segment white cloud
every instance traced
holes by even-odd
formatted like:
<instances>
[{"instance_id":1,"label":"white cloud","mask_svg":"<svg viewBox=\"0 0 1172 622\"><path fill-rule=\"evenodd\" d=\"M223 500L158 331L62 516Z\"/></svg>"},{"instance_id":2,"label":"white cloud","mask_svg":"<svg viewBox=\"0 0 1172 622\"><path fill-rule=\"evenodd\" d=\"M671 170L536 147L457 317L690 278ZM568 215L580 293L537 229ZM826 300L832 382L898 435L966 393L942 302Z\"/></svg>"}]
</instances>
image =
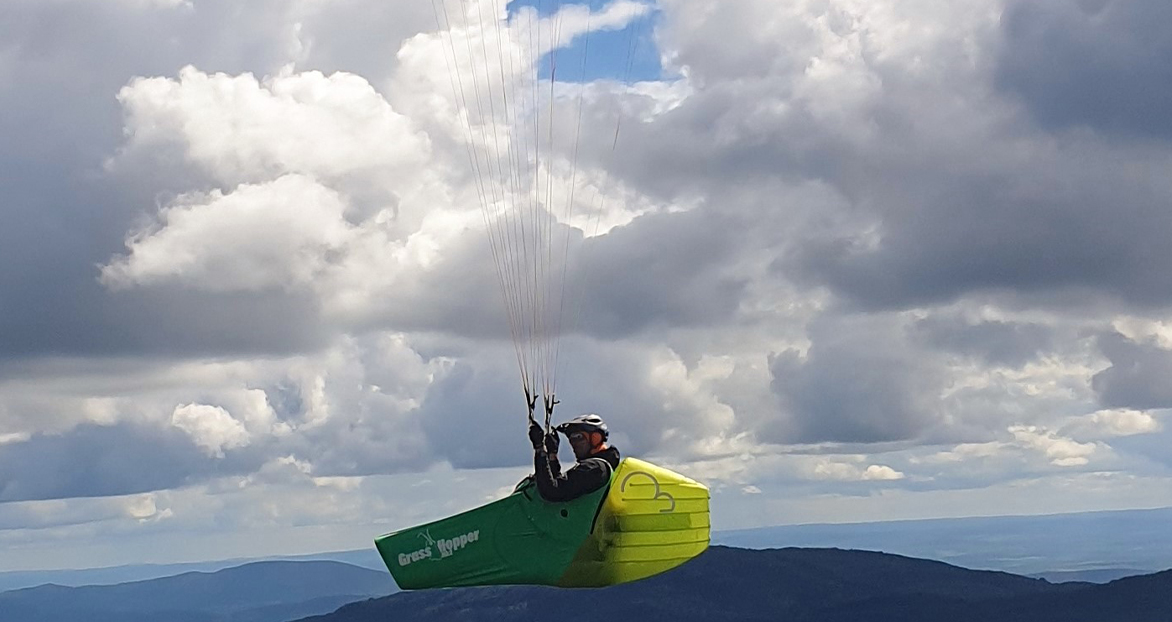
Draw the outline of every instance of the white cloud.
<instances>
[{"instance_id":1,"label":"white cloud","mask_svg":"<svg viewBox=\"0 0 1172 622\"><path fill-rule=\"evenodd\" d=\"M171 423L189 435L194 443L204 450L210 457L223 458L225 449L236 449L247 446L251 440L251 436L245 426L235 419L223 408L200 404L188 404L176 407L171 418Z\"/></svg>"},{"instance_id":2,"label":"white cloud","mask_svg":"<svg viewBox=\"0 0 1172 622\"><path fill-rule=\"evenodd\" d=\"M1050 465L1062 467L1076 467L1088 465L1091 457L1104 447L1096 443L1082 443L1061 435L1042 426L1019 424L1007 427L1008 439L982 443L967 443L958 445L951 449L911 459L911 463L930 465L958 465L952 468L967 469L975 463L1002 473L1010 473L1015 468L1027 468L1034 456L1042 456ZM946 472L939 475L946 477Z\"/></svg>"},{"instance_id":3,"label":"white cloud","mask_svg":"<svg viewBox=\"0 0 1172 622\"><path fill-rule=\"evenodd\" d=\"M905 478L905 474L885 465L877 465L871 464L863 472L862 479L867 480L898 480Z\"/></svg>"},{"instance_id":4,"label":"white cloud","mask_svg":"<svg viewBox=\"0 0 1172 622\"><path fill-rule=\"evenodd\" d=\"M1108 433L1117 436L1122 436L1155 432L1162 429L1159 421L1149 413L1127 409L1116 409L1095 412L1090 417L1092 422L1106 429Z\"/></svg>"},{"instance_id":5,"label":"white cloud","mask_svg":"<svg viewBox=\"0 0 1172 622\"><path fill-rule=\"evenodd\" d=\"M813 473L814 477L822 479L839 480L847 481L860 479L861 475L861 471L857 465L839 462L835 462L824 460L813 466Z\"/></svg>"},{"instance_id":6,"label":"white cloud","mask_svg":"<svg viewBox=\"0 0 1172 622\"><path fill-rule=\"evenodd\" d=\"M1008 446L1001 442L988 442L986 443L966 443L955 446L953 449L934 453L924 457L913 458L912 462L918 464L936 464L957 463L975 459L980 459L996 457Z\"/></svg>"},{"instance_id":7,"label":"white cloud","mask_svg":"<svg viewBox=\"0 0 1172 622\"><path fill-rule=\"evenodd\" d=\"M249 431L254 434L263 434L286 435L291 432L291 427L286 423L278 420L275 412L268 400L265 391L260 389L245 389L239 399L240 405L230 409L235 412Z\"/></svg>"},{"instance_id":8,"label":"white cloud","mask_svg":"<svg viewBox=\"0 0 1172 622\"><path fill-rule=\"evenodd\" d=\"M722 381L734 372L734 364L729 357L704 357L691 371L683 363L676 352L668 350L651 352L644 386L660 400L664 412L672 413L676 420L663 422L664 438L672 444L684 440L690 441L691 449L698 455L713 455L728 452L723 439L732 429L735 419L733 409L721 402L713 392L711 383Z\"/></svg>"},{"instance_id":9,"label":"white cloud","mask_svg":"<svg viewBox=\"0 0 1172 622\"><path fill-rule=\"evenodd\" d=\"M1063 432L1084 438L1097 439L1155 433L1163 429L1159 420L1149 412L1130 409L1115 409L1101 410L1072 420L1063 427Z\"/></svg>"},{"instance_id":10,"label":"white cloud","mask_svg":"<svg viewBox=\"0 0 1172 622\"><path fill-rule=\"evenodd\" d=\"M241 483L242 487L260 484L270 485L275 484L293 484L302 483L312 480L313 465L305 460L301 460L292 455L285 455L276 457L267 461L255 472L245 477Z\"/></svg>"},{"instance_id":11,"label":"white cloud","mask_svg":"<svg viewBox=\"0 0 1172 622\"><path fill-rule=\"evenodd\" d=\"M93 530L106 528L113 524L135 524L153 522L174 516L169 507L171 497L177 493L171 491L110 497L95 497L64 500L48 500L17 502L0 504L0 537L8 530L76 530L75 535L92 537ZM60 536L70 537L68 533L59 533Z\"/></svg>"},{"instance_id":12,"label":"white cloud","mask_svg":"<svg viewBox=\"0 0 1172 622\"><path fill-rule=\"evenodd\" d=\"M181 70L178 78L138 78L122 89L118 96L125 110L128 141L119 158L125 158L137 150L150 150L161 144L176 143L183 147L187 159L225 185L262 182L287 173L298 173L326 180L338 180L350 175L396 178L413 171L429 156L429 143L407 118L395 112L364 78L343 72L327 76L315 71L296 73L289 69L262 82L251 75L208 74L189 66Z\"/></svg>"},{"instance_id":13,"label":"white cloud","mask_svg":"<svg viewBox=\"0 0 1172 622\"><path fill-rule=\"evenodd\" d=\"M344 492L351 493L359 490L364 482L365 477L315 477L312 481L316 486L336 490L340 492Z\"/></svg>"},{"instance_id":14,"label":"white cloud","mask_svg":"<svg viewBox=\"0 0 1172 622\"><path fill-rule=\"evenodd\" d=\"M151 493L133 495L122 498L127 516L141 522L163 520L173 516L172 509L165 507L161 509L158 505L159 494Z\"/></svg>"},{"instance_id":15,"label":"white cloud","mask_svg":"<svg viewBox=\"0 0 1172 622\"><path fill-rule=\"evenodd\" d=\"M287 175L265 184L242 186L226 196L218 191L205 195L188 195L160 212L160 225L136 232L127 239L128 255L116 259L102 269L102 280L115 288L174 281L209 291L259 290L269 288L297 289L311 286L355 232L345 219L346 202L335 192L301 175Z\"/></svg>"},{"instance_id":16,"label":"white cloud","mask_svg":"<svg viewBox=\"0 0 1172 622\"><path fill-rule=\"evenodd\" d=\"M1042 452L1053 465L1063 467L1083 466L1089 463L1089 459L1096 451L1096 445L1092 443L1080 443L1068 438L1057 436L1054 432L1035 426L1012 426L1008 430L1017 442L1025 447Z\"/></svg>"},{"instance_id":17,"label":"white cloud","mask_svg":"<svg viewBox=\"0 0 1172 622\"><path fill-rule=\"evenodd\" d=\"M11 433L6 433L0 434L0 446L9 443L17 443L26 441L30 438L30 434L26 432L15 432Z\"/></svg>"},{"instance_id":18,"label":"white cloud","mask_svg":"<svg viewBox=\"0 0 1172 622\"><path fill-rule=\"evenodd\" d=\"M813 466L812 475L814 479L821 479L839 481L891 481L903 479L906 475L888 466L872 464L864 468L856 462L863 458L859 456L849 462L842 462L827 458L818 460Z\"/></svg>"}]
</instances>

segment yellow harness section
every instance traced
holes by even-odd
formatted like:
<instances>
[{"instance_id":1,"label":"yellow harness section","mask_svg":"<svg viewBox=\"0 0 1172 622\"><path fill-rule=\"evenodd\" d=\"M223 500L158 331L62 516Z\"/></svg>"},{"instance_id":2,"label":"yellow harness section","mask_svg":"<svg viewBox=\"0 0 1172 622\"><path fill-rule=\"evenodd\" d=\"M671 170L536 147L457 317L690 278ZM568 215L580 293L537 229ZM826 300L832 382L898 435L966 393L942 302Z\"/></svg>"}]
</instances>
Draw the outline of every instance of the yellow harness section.
<instances>
[{"instance_id":1,"label":"yellow harness section","mask_svg":"<svg viewBox=\"0 0 1172 622\"><path fill-rule=\"evenodd\" d=\"M609 491L600 508L590 535L580 548L558 584L563 587L597 587L639 580L674 568L705 551L710 542L709 492L706 486L672 471L638 459L627 457L622 460L612 477Z\"/></svg>"},{"instance_id":2,"label":"yellow harness section","mask_svg":"<svg viewBox=\"0 0 1172 622\"><path fill-rule=\"evenodd\" d=\"M705 551L709 543L709 494L706 486L664 468L633 458L624 458L613 472L608 486L569 502L548 502L540 497L530 477L507 497L441 520L379 536L375 544L401 589L512 584L556 585L563 587L600 587L643 579L678 566Z\"/></svg>"}]
</instances>

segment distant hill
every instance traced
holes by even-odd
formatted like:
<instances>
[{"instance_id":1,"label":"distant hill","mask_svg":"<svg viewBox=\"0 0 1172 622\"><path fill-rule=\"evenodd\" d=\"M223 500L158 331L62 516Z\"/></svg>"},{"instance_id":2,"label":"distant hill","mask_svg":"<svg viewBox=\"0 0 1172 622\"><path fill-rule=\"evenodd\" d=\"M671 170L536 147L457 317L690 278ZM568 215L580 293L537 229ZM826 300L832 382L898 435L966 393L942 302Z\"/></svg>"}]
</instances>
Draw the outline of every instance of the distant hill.
<instances>
[{"instance_id":1,"label":"distant hill","mask_svg":"<svg viewBox=\"0 0 1172 622\"><path fill-rule=\"evenodd\" d=\"M1165 622L1172 620L1172 571L1118 580L1105 585L1086 583L1054 583L1001 572L969 570L944 563L873 552L830 549L786 549L748 550L716 546L695 560L668 573L640 582L603 589L573 590L533 587L488 587L400 593L393 596L348 604L332 614L309 618L304 622L369 622L393 620L420 622L449 622L491 620L502 622L544 621L563 616L602 618L610 622L717 622L783 620L794 622Z\"/></svg>"},{"instance_id":2,"label":"distant hill","mask_svg":"<svg viewBox=\"0 0 1172 622\"><path fill-rule=\"evenodd\" d=\"M189 572L211 572L261 561L336 561L374 570L384 570L385 566L373 545L363 549L277 557L249 558L166 564L137 564L94 568L28 571L0 571L0 592L52 583L65 586L109 585L171 576Z\"/></svg>"},{"instance_id":3,"label":"distant hill","mask_svg":"<svg viewBox=\"0 0 1172 622\"><path fill-rule=\"evenodd\" d=\"M1122 578L1153 573L1148 569L1110 568L1112 569L1101 569L1043 573L1035 575L1027 575L1036 578L1043 578L1055 583L1068 582L1078 582L1107 583Z\"/></svg>"},{"instance_id":4,"label":"distant hill","mask_svg":"<svg viewBox=\"0 0 1172 622\"><path fill-rule=\"evenodd\" d=\"M169 577L104 586L69 587L48 585L0 593L0 619L23 622L277 622L332 611L349 602L392 593L397 589L388 573L330 561L278 562L253 563L214 572L190 572Z\"/></svg>"},{"instance_id":5,"label":"distant hill","mask_svg":"<svg viewBox=\"0 0 1172 622\"><path fill-rule=\"evenodd\" d=\"M1046 515L954 518L874 522L868 523L795 525L715 532L712 543L743 548L768 548L787 547L864 549L943 561L968 568L1001 570L1018 574L1044 577L1053 580L1087 580L1101 582L1125 576L1155 572L1172 566L1172 538L1167 537L1168 525L1172 525L1172 508L1105 511Z\"/></svg>"}]
</instances>

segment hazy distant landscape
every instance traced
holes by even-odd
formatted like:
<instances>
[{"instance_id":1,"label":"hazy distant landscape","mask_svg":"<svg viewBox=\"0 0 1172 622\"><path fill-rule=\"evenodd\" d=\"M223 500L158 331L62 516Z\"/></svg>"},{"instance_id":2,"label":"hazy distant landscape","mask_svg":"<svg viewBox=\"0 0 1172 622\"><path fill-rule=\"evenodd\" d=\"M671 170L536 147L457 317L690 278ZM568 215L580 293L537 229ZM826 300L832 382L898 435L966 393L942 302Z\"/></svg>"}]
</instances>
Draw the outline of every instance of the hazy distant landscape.
<instances>
[{"instance_id":1,"label":"hazy distant landscape","mask_svg":"<svg viewBox=\"0 0 1172 622\"><path fill-rule=\"evenodd\" d=\"M1172 567L1172 538L1167 537L1172 520L1172 508L1157 509L1095 512L1048 515L899 521L864 523L784 526L714 533L713 543L746 548L786 547L833 547L880 551L947 562L968 568L1000 570L1024 575L1044 576L1052 580L1107 580Z\"/></svg>"},{"instance_id":2,"label":"hazy distant landscape","mask_svg":"<svg viewBox=\"0 0 1172 622\"><path fill-rule=\"evenodd\" d=\"M713 532L712 544L752 549L793 547L871 550L946 562L968 568L999 570L1029 576L1043 576L1055 581L1073 580L1100 581L1172 568L1172 539L1165 534L1172 521L1172 508L1026 516L918 520L863 523L795 525ZM270 561L275 558L222 560L176 564L140 565L74 570L0 572L0 592L50 583L66 586L105 585L169 576L187 572L210 572L257 561ZM373 548L278 558L289 561L331 560L385 573L381 559Z\"/></svg>"},{"instance_id":3,"label":"hazy distant landscape","mask_svg":"<svg viewBox=\"0 0 1172 622\"><path fill-rule=\"evenodd\" d=\"M780 549L756 551L715 546L699 558L671 572L640 582L596 590L562 590L532 587L477 588L405 593L348 605L331 614L310 618L316 622L371 622L389 620L428 622L487 620L514 622L548 620L551 615L604 611L606 620L639 622L742 621L785 620L789 622L1090 622L1164 622L1172 616L1172 571L1124 579L1103 585L1087 583L1054 583L998 572L969 570L936 562L879 553L830 549Z\"/></svg>"},{"instance_id":4,"label":"hazy distant landscape","mask_svg":"<svg viewBox=\"0 0 1172 622\"><path fill-rule=\"evenodd\" d=\"M107 622L281 622L314 616L322 622L362 622L368 620L537 620L550 611L606 600L609 620L761 620L783 615L789 620L921 620L1022 620L1167 621L1172 612L1172 546L1164 532L1172 517L1172 508L1034 516L946 519L827 525L783 526L713 533L714 547L699 559L661 577L603 590L557 590L533 587L498 587L399 593L373 548L249 562L243 560L0 574L0 606L6 622L63 622L77 620Z\"/></svg>"},{"instance_id":5,"label":"hazy distant landscape","mask_svg":"<svg viewBox=\"0 0 1172 622\"><path fill-rule=\"evenodd\" d=\"M161 620L172 622L230 621L237 622L279 622L332 611L347 603L395 592L396 588L388 573L332 561L274 561L253 563L212 572L190 572L168 577L110 585L75 587L45 585L0 593L0 606L5 622L65 622L73 620L92 622L143 622Z\"/></svg>"},{"instance_id":6,"label":"hazy distant landscape","mask_svg":"<svg viewBox=\"0 0 1172 622\"><path fill-rule=\"evenodd\" d=\"M605 609L608 620L650 622L790 620L794 622L939 621L1165 622L1172 614L1172 570L1126 578L1104 584L1081 582L1058 583L1008 573L967 569L939 562L875 552L820 548L746 549L715 546L690 563L648 580L606 588L569 590L529 586L464 588L395 593L388 574L337 562L259 562L210 573L195 573L109 586L76 587L44 586L0 593L0 608L6 619L27 622L66 622L77 620L100 622L282 622L296 620L335 622L495 620L513 622L548 619L551 613Z\"/></svg>"},{"instance_id":7,"label":"hazy distant landscape","mask_svg":"<svg viewBox=\"0 0 1172 622\"><path fill-rule=\"evenodd\" d=\"M74 587L96 585L110 585L172 576L184 573L197 572L208 573L261 561L336 561L372 570L386 571L378 553L373 548L274 558L247 558L171 564L148 564L78 569L0 572L0 592L46 584Z\"/></svg>"}]
</instances>

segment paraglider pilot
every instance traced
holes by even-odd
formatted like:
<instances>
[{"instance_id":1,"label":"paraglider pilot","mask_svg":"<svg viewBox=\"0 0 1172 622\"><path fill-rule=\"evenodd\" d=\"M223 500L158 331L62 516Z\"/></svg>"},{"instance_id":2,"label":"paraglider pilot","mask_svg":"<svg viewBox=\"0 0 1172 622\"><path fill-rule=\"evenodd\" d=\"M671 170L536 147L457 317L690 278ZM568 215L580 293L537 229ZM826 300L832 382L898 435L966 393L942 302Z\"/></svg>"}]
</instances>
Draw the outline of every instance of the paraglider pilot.
<instances>
[{"instance_id":1,"label":"paraglider pilot","mask_svg":"<svg viewBox=\"0 0 1172 622\"><path fill-rule=\"evenodd\" d=\"M608 483L612 473L619 465L620 455L617 449L607 444L609 434L607 426L599 415L585 413L557 426L547 435L536 422L530 422L529 437L535 451L535 478L539 494L546 500L552 502L566 502L598 490ZM563 473L557 455L560 442L558 432L566 434L578 463Z\"/></svg>"}]
</instances>

